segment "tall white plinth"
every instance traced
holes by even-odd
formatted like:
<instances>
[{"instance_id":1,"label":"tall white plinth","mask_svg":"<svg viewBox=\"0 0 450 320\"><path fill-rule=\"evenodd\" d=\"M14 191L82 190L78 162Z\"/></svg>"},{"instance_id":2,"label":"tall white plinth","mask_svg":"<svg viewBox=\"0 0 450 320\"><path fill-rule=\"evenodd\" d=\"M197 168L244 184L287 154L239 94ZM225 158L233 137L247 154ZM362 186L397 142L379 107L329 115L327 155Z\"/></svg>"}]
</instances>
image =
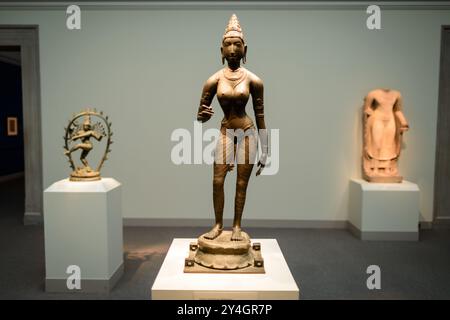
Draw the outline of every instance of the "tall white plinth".
<instances>
[{"instance_id":1,"label":"tall white plinth","mask_svg":"<svg viewBox=\"0 0 450 320\"><path fill-rule=\"evenodd\" d=\"M152 287L152 300L197 300L208 299L255 300L259 299L272 300L282 299L287 300L299 300L299 290L280 249L275 239L253 239L252 241L260 243L262 256L264 260L265 274L213 273L183 273L185 260L189 252L189 244L198 239L174 239Z\"/></svg>"},{"instance_id":2,"label":"tall white plinth","mask_svg":"<svg viewBox=\"0 0 450 320\"><path fill-rule=\"evenodd\" d=\"M406 181L399 183L371 183L361 179L351 179L350 184L349 219L349 230L359 238L363 240L392 240L417 241L419 237L419 201L420 191L416 184Z\"/></svg>"},{"instance_id":3,"label":"tall white plinth","mask_svg":"<svg viewBox=\"0 0 450 320\"><path fill-rule=\"evenodd\" d=\"M74 182L67 179L56 182L44 191L44 218L45 240L46 280L46 292L89 292L106 293L110 291L123 274L123 238L121 200L121 184L112 178L103 178L99 181L85 182ZM77 266L79 267L81 288L76 287ZM68 266L74 266L71 270Z\"/></svg>"}]
</instances>

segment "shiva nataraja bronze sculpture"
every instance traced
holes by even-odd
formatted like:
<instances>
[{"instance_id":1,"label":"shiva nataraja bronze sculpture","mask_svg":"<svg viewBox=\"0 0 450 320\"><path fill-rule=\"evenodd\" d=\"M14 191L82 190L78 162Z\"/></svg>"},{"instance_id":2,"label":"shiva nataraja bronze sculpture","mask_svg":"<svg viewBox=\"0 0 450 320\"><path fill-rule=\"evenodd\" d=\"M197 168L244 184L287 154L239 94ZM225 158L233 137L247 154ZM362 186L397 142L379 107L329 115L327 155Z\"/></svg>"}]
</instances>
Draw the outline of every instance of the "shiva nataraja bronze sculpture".
<instances>
[{"instance_id":1,"label":"shiva nataraja bronze sculpture","mask_svg":"<svg viewBox=\"0 0 450 320\"><path fill-rule=\"evenodd\" d=\"M107 159L108 153L111 151L110 146L113 142L111 138L113 134L111 130L112 123L109 121L108 116L104 116L102 112L98 112L94 109L88 109L73 116L65 130L65 134L64 139L65 143L64 147L64 154L68 157L70 165L73 171L70 176L70 181L92 181L101 180L100 171L104 163ZM94 169L90 166L87 160L88 155L94 147L91 138L100 141L106 136L106 143L105 150L97 167ZM81 150L80 159L81 167L76 166L71 154L77 150ZM92 117L101 120L96 122L92 123Z\"/></svg>"},{"instance_id":2,"label":"shiva nataraja bronze sculpture","mask_svg":"<svg viewBox=\"0 0 450 320\"><path fill-rule=\"evenodd\" d=\"M211 104L215 95L216 96L224 114L221 124L220 133L214 156L213 173L213 201L215 216L215 224L211 230L199 237L197 243L191 243L189 256L185 262L185 272L223 272L264 273L264 266L259 244L254 242L251 246L250 236L241 229L241 222L246 196L246 191L257 154L258 132L261 144L261 155L257 164L258 168L256 175L260 174L265 165L268 152L268 139L264 117L263 82L254 74L241 66L241 62L246 63L247 46L237 17L233 14L229 21L222 39L221 51L223 64L227 61L227 66L214 74L207 80L204 86L196 119L201 122L206 122L213 116L214 112ZM223 231L224 189L224 183L227 173L235 167L237 168L236 192L234 206L234 217L232 231ZM251 95L254 108L257 131L252 120L245 111L245 107Z\"/></svg>"},{"instance_id":3,"label":"shiva nataraja bronze sculpture","mask_svg":"<svg viewBox=\"0 0 450 320\"><path fill-rule=\"evenodd\" d=\"M398 168L398 161L401 150L403 133L409 129L408 123L403 113L403 99L399 91L388 89L377 89L368 93L365 99L363 115L364 119L363 167L363 178L369 182L390 183L398 183L402 182L402 176L399 175Z\"/></svg>"}]
</instances>

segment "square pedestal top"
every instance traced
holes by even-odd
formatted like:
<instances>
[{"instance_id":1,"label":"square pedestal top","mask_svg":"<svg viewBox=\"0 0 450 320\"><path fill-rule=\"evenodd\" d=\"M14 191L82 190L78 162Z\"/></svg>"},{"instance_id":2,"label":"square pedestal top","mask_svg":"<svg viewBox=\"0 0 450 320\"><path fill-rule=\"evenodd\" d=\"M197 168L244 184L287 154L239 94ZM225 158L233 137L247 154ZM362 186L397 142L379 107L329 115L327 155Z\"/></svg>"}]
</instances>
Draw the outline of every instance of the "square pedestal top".
<instances>
[{"instance_id":1,"label":"square pedestal top","mask_svg":"<svg viewBox=\"0 0 450 320\"><path fill-rule=\"evenodd\" d=\"M299 299L299 290L286 262L276 239L254 239L251 241L261 243L261 251L266 272L265 274L207 273L200 274L183 272L185 259L189 252L189 244L198 239L174 239L153 285L152 294L152 299Z\"/></svg>"},{"instance_id":2,"label":"square pedestal top","mask_svg":"<svg viewBox=\"0 0 450 320\"><path fill-rule=\"evenodd\" d=\"M404 180L400 183L381 183L369 182L365 180L361 179L351 179L352 182L359 184L364 191L419 191L418 185L414 183Z\"/></svg>"},{"instance_id":3,"label":"square pedestal top","mask_svg":"<svg viewBox=\"0 0 450 320\"><path fill-rule=\"evenodd\" d=\"M67 178L56 182L46 189L45 192L72 192L77 193L81 192L83 193L98 192L105 193L121 185L116 179L110 178L102 178L96 181L71 181Z\"/></svg>"}]
</instances>

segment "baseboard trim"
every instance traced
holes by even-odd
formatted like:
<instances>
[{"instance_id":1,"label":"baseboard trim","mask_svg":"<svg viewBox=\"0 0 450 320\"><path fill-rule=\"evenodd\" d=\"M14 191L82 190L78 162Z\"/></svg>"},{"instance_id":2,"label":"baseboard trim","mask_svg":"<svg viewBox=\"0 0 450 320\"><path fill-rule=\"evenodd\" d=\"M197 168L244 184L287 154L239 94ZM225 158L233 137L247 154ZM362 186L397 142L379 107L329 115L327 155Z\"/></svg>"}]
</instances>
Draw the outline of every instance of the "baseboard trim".
<instances>
[{"instance_id":1,"label":"baseboard trim","mask_svg":"<svg viewBox=\"0 0 450 320\"><path fill-rule=\"evenodd\" d=\"M358 234L358 229L346 220L282 220L270 219L266 220L262 219L246 219L244 222L246 227L265 228L283 228L306 229L349 229L355 236L360 237ZM153 218L123 218L123 227L181 227L185 226L190 227L209 227L212 223L212 219L185 219ZM24 225L43 225L43 218L41 213L37 212L26 212L24 216ZM447 220L441 223L422 221L420 225L419 229L431 229L436 226L443 227L450 227L450 225ZM224 225L232 225L232 220L230 219L224 219Z\"/></svg>"},{"instance_id":2,"label":"baseboard trim","mask_svg":"<svg viewBox=\"0 0 450 320\"><path fill-rule=\"evenodd\" d=\"M446 217L445 218L441 218L437 217L433 223L433 227L440 229L450 229L450 219Z\"/></svg>"},{"instance_id":3,"label":"baseboard trim","mask_svg":"<svg viewBox=\"0 0 450 320\"><path fill-rule=\"evenodd\" d=\"M12 180L13 180L24 177L24 172L17 172L19 173L7 174L9 175L0 176L0 183L6 182Z\"/></svg>"},{"instance_id":4,"label":"baseboard trim","mask_svg":"<svg viewBox=\"0 0 450 320\"><path fill-rule=\"evenodd\" d=\"M368 241L418 241L419 239L419 232L373 232L371 232L365 231L361 232L361 240Z\"/></svg>"},{"instance_id":5,"label":"baseboard trim","mask_svg":"<svg viewBox=\"0 0 450 320\"><path fill-rule=\"evenodd\" d=\"M32 225L42 225L43 223L43 217L41 213L39 212L25 212L23 222L25 226Z\"/></svg>"},{"instance_id":6,"label":"baseboard trim","mask_svg":"<svg viewBox=\"0 0 450 320\"><path fill-rule=\"evenodd\" d=\"M362 231L357 227L350 222L348 222L347 227L348 231L352 234L357 238L364 241L419 241L419 232L398 232L396 231L392 232L366 231Z\"/></svg>"},{"instance_id":7,"label":"baseboard trim","mask_svg":"<svg viewBox=\"0 0 450 320\"><path fill-rule=\"evenodd\" d=\"M432 229L433 228L434 222L426 221L421 221L419 224L419 229L424 230Z\"/></svg>"},{"instance_id":8,"label":"baseboard trim","mask_svg":"<svg viewBox=\"0 0 450 320\"><path fill-rule=\"evenodd\" d=\"M113 274L110 279L81 279L81 289L75 289L71 290L67 288L67 279L50 279L46 278L45 283L45 292L62 293L93 293L108 294L114 287L123 275L124 271L124 264L122 263Z\"/></svg>"},{"instance_id":9,"label":"baseboard trim","mask_svg":"<svg viewBox=\"0 0 450 320\"><path fill-rule=\"evenodd\" d=\"M272 219L268 220L258 219L245 219L244 223L246 227L267 228L291 228L330 229L347 229L347 221L343 220L330 221L328 220L278 220ZM123 218L123 225L127 227L204 227L208 227L213 223L213 219L173 219L143 218ZM233 224L231 219L225 219L224 222L225 226Z\"/></svg>"},{"instance_id":10,"label":"baseboard trim","mask_svg":"<svg viewBox=\"0 0 450 320\"><path fill-rule=\"evenodd\" d=\"M29 211L24 213L23 222L24 225L42 225L43 221L43 217L41 212L31 212ZM17 173L16 173L4 176L0 176L0 183L6 183L6 182L24 177L24 172L19 172Z\"/></svg>"},{"instance_id":11,"label":"baseboard trim","mask_svg":"<svg viewBox=\"0 0 450 320\"><path fill-rule=\"evenodd\" d=\"M362 235L360 229L355 226L349 221L347 221L347 230L353 235L357 238L360 239L362 238Z\"/></svg>"}]
</instances>

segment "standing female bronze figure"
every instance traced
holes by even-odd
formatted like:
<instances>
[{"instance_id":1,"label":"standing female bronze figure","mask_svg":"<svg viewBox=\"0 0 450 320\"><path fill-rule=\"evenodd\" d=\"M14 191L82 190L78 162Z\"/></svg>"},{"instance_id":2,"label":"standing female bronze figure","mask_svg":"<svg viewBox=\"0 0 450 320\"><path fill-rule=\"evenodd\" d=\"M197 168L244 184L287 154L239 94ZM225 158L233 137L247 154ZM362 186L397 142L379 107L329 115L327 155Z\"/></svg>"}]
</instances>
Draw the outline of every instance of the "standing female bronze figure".
<instances>
[{"instance_id":1,"label":"standing female bronze figure","mask_svg":"<svg viewBox=\"0 0 450 320\"><path fill-rule=\"evenodd\" d=\"M257 149L257 141L254 134L246 134L250 131L255 132L255 127L251 118L246 113L244 109L251 94L257 129L266 129L264 118L263 83L257 76L241 66L246 60L247 46L237 17L233 13L223 36L221 50L223 64L227 61L227 66L217 72L208 79L204 85L197 116L197 120L203 122L208 121L214 113L211 104L215 94L224 113L224 117L221 123L221 134L216 149L215 155L213 185L213 199L215 215L215 225L204 237L211 240L217 238L221 233L223 229L224 183L227 172L232 170L234 166L233 162L237 162L237 176L233 227L231 241L243 241L241 226L242 215L245 203L247 187L254 163ZM268 148L266 130L261 130L261 141L262 155L258 163L259 168L256 175L260 174L265 164ZM240 139L234 132L240 131L245 133Z\"/></svg>"}]
</instances>

